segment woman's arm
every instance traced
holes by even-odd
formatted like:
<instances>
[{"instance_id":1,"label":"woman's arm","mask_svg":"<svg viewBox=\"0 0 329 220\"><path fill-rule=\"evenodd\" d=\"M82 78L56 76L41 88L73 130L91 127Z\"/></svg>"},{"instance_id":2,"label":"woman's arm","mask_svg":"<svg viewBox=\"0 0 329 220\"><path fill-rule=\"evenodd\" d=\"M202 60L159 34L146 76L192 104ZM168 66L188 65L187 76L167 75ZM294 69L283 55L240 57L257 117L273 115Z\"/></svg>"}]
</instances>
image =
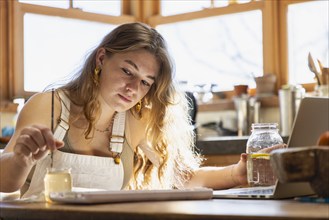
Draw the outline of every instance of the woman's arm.
<instances>
[{"instance_id":1,"label":"woman's arm","mask_svg":"<svg viewBox=\"0 0 329 220\"><path fill-rule=\"evenodd\" d=\"M241 154L239 163L224 167L202 167L196 170L195 170L194 174L188 182L187 181L186 187L190 188L197 187L206 187L216 189L224 189L238 186L247 184L246 174L247 176L246 167L247 154Z\"/></svg>"},{"instance_id":2,"label":"woman's arm","mask_svg":"<svg viewBox=\"0 0 329 220\"><path fill-rule=\"evenodd\" d=\"M0 157L0 192L10 192L18 190L24 183L31 169L37 160L44 158L48 154L48 150L54 150L64 145L63 143L54 139L52 132L50 128L51 122L51 93L41 93L32 97L24 106L18 118L14 133L1 156ZM55 105L55 119L59 116L60 109L59 106L59 100L56 100Z\"/></svg>"},{"instance_id":3,"label":"woman's arm","mask_svg":"<svg viewBox=\"0 0 329 220\"><path fill-rule=\"evenodd\" d=\"M206 187L216 189L222 189L245 185L247 184L247 172L246 168L247 154L242 152L239 162L236 164L225 167L202 167L196 170L194 174L190 180L186 185L188 187ZM275 149L284 148L288 145L284 144L279 144L271 147L266 148L259 151L259 153L269 153Z\"/></svg>"}]
</instances>

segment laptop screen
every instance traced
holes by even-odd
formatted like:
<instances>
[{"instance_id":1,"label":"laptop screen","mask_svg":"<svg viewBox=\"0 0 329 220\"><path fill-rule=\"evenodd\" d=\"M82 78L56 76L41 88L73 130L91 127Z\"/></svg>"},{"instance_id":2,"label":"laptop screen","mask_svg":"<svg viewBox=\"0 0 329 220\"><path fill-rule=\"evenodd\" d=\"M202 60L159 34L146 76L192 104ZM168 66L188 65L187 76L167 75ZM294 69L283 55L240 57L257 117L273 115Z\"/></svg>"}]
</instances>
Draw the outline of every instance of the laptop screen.
<instances>
[{"instance_id":1,"label":"laptop screen","mask_svg":"<svg viewBox=\"0 0 329 220\"><path fill-rule=\"evenodd\" d=\"M293 125L291 134L288 141L288 147L312 146L316 145L319 138L322 133L329 130L329 98L321 97L305 97L301 103Z\"/></svg>"}]
</instances>

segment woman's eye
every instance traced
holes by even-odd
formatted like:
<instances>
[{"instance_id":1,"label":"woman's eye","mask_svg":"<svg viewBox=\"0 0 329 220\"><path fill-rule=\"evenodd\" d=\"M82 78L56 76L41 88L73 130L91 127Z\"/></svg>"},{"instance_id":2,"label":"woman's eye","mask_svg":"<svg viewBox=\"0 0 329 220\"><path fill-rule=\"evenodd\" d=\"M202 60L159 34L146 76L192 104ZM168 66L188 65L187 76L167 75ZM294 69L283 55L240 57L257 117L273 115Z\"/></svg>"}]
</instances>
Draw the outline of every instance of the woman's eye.
<instances>
[{"instance_id":1,"label":"woman's eye","mask_svg":"<svg viewBox=\"0 0 329 220\"><path fill-rule=\"evenodd\" d=\"M147 81L143 80L142 79L142 84L145 86L150 87L151 86Z\"/></svg>"},{"instance_id":2,"label":"woman's eye","mask_svg":"<svg viewBox=\"0 0 329 220\"><path fill-rule=\"evenodd\" d=\"M125 74L130 75L132 75L132 73L128 70L124 68L122 68L122 70Z\"/></svg>"}]
</instances>

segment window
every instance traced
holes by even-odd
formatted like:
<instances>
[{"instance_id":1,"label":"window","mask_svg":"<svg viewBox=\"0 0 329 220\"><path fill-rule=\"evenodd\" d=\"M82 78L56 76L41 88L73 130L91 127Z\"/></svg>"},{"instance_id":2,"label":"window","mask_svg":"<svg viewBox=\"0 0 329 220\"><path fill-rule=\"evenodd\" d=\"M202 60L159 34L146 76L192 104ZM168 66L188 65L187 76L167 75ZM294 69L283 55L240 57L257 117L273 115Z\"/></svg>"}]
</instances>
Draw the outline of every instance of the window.
<instances>
[{"instance_id":1,"label":"window","mask_svg":"<svg viewBox=\"0 0 329 220\"><path fill-rule=\"evenodd\" d=\"M193 0L183 0L179 1L175 0L162 0L161 3L161 14L164 16L166 16L178 14L189 12L202 10L203 8L207 8L211 6L211 1L203 1L197 0L199 1Z\"/></svg>"},{"instance_id":2,"label":"window","mask_svg":"<svg viewBox=\"0 0 329 220\"><path fill-rule=\"evenodd\" d=\"M261 10L255 10L241 13L219 16L161 25L157 26L158 31L163 34L168 43L169 48L176 64L177 78L181 81L187 81L189 85L212 84L217 84L217 89L222 91L227 90L232 90L234 84L246 84L251 87L255 87L254 81L253 77L263 75L262 32Z\"/></svg>"},{"instance_id":3,"label":"window","mask_svg":"<svg viewBox=\"0 0 329 220\"><path fill-rule=\"evenodd\" d=\"M22 53L14 53L14 96L24 97L28 97L34 93L42 91L51 84L60 85L69 79L70 75L77 71L90 51L101 41L103 37L120 23L135 21L132 16L122 15L121 0L108 0L82 1L78 0L46 1L33 1L21 0L14 3L15 13L15 24L14 34L15 38L14 47L14 51L25 51Z\"/></svg>"},{"instance_id":4,"label":"window","mask_svg":"<svg viewBox=\"0 0 329 220\"><path fill-rule=\"evenodd\" d=\"M20 3L32 4L35 5L46 6L58 8L68 9L70 4L70 1L68 0L57 1L41 0L36 1L34 0L19 0Z\"/></svg>"},{"instance_id":5,"label":"window","mask_svg":"<svg viewBox=\"0 0 329 220\"><path fill-rule=\"evenodd\" d=\"M229 0L225 1L214 0L210 1L178 1L174 3L173 1L161 0L161 11L162 15L173 15L171 16L162 16L161 19L155 17L154 22L155 27L165 38L176 66L176 76L177 80L188 84L193 89L197 90L201 87L207 88L212 85L213 90L220 91L226 91L233 90L233 85L245 84L252 88L255 87L254 77L261 76L265 73L269 73L264 67L264 55L263 26L264 1L250 1L246 0L238 1Z\"/></svg>"},{"instance_id":6,"label":"window","mask_svg":"<svg viewBox=\"0 0 329 220\"><path fill-rule=\"evenodd\" d=\"M329 13L328 11L329 7L329 1L313 1L311 2L307 2L288 5L288 34L289 76L289 82L292 84L298 84L314 82L314 74L309 70L307 58L310 51L314 59L319 59L322 64L327 67L329 66L329 27L328 23Z\"/></svg>"},{"instance_id":7,"label":"window","mask_svg":"<svg viewBox=\"0 0 329 220\"><path fill-rule=\"evenodd\" d=\"M253 0L161 0L161 15L166 16L178 14L187 13L188 12L199 11L206 8L213 7L223 7L227 6L231 4L236 4L247 3Z\"/></svg>"},{"instance_id":8,"label":"window","mask_svg":"<svg viewBox=\"0 0 329 220\"><path fill-rule=\"evenodd\" d=\"M83 1L79 0L81 1L73 1L73 8L76 8L84 10L83 11L101 14L105 14L110 15L117 16L121 15L121 0L87 0Z\"/></svg>"},{"instance_id":9,"label":"window","mask_svg":"<svg viewBox=\"0 0 329 220\"><path fill-rule=\"evenodd\" d=\"M92 22L75 19L66 18L44 15L26 13L24 17L24 91L32 92L41 91L47 86L53 83L61 81L80 67L83 63L85 55L98 44L101 39L116 26L114 25L96 22Z\"/></svg>"}]
</instances>

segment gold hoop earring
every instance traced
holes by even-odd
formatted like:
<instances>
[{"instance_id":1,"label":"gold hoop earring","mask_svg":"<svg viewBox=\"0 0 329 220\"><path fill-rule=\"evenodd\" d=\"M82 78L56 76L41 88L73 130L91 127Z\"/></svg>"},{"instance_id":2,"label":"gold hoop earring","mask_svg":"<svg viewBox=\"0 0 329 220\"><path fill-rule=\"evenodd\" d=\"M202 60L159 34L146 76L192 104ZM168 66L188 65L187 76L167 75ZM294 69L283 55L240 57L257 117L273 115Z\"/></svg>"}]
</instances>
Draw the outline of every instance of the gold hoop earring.
<instances>
[{"instance_id":1,"label":"gold hoop earring","mask_svg":"<svg viewBox=\"0 0 329 220\"><path fill-rule=\"evenodd\" d=\"M142 101L141 100L136 104L135 109L138 114L141 112L142 106Z\"/></svg>"},{"instance_id":2,"label":"gold hoop earring","mask_svg":"<svg viewBox=\"0 0 329 220\"><path fill-rule=\"evenodd\" d=\"M98 87L99 81L99 75L101 71L101 67L97 67L94 69L94 73L93 78L94 82Z\"/></svg>"}]
</instances>

